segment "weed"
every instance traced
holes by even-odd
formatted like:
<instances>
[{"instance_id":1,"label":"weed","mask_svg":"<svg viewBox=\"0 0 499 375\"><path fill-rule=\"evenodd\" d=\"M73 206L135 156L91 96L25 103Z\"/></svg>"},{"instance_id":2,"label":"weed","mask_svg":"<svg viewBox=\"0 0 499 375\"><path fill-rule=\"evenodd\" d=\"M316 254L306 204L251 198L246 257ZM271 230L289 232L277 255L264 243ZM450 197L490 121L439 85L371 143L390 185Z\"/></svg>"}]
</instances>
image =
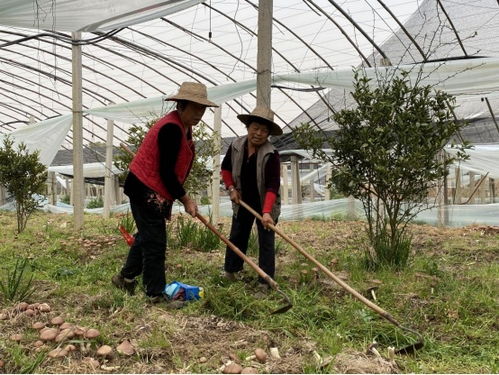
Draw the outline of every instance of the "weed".
<instances>
[{"instance_id":1,"label":"weed","mask_svg":"<svg viewBox=\"0 0 499 375\"><path fill-rule=\"evenodd\" d=\"M99 208L103 207L104 204L102 196L98 196L90 200L87 206L88 209Z\"/></svg>"},{"instance_id":2,"label":"weed","mask_svg":"<svg viewBox=\"0 0 499 375\"><path fill-rule=\"evenodd\" d=\"M28 298L34 293L34 289L32 285L33 275L31 272L30 266L27 258L21 258L16 260L13 270L6 269L6 277L0 280L0 290L4 299L14 302L17 301L22 301Z\"/></svg>"}]
</instances>

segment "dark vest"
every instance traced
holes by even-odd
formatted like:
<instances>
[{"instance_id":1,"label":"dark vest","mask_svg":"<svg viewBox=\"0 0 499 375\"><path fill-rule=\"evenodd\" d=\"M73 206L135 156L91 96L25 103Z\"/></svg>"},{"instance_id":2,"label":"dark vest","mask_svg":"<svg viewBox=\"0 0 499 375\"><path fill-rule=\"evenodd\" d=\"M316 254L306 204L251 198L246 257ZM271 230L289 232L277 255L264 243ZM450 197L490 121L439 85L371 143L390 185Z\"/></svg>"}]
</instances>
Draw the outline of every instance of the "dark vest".
<instances>
[{"instance_id":1,"label":"dark vest","mask_svg":"<svg viewBox=\"0 0 499 375\"><path fill-rule=\"evenodd\" d=\"M179 127L182 133L181 143L175 167L175 173L180 183L184 183L188 175L193 163L195 152L193 140L187 140L187 135L184 128L177 111L172 111L154 124L148 132L145 137L130 165L130 169L141 182L154 191L158 193L164 198L170 201L173 201L172 195L168 192L161 179L160 172L160 155L158 141L158 134L161 128L167 124L173 124Z\"/></svg>"}]
</instances>

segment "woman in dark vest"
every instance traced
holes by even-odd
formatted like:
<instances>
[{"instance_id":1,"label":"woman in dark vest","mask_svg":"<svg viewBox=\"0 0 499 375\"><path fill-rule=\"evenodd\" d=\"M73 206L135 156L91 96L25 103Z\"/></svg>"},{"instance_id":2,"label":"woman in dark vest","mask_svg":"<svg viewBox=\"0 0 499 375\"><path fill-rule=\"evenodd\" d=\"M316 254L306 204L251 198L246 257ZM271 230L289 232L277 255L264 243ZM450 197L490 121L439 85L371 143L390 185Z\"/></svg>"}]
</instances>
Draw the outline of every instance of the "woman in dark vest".
<instances>
[{"instance_id":1,"label":"woman in dark vest","mask_svg":"<svg viewBox=\"0 0 499 375\"><path fill-rule=\"evenodd\" d=\"M259 252L259 265L270 277L274 278L275 272L275 233L268 229L268 224L276 224L280 211L280 161L278 152L268 140L268 135L282 135L282 130L273 120L274 114L269 108L257 107L249 114L242 114L237 117L247 126L247 135L234 140L227 152L221 166L224 183L230 194L230 198L233 203L233 213L230 240L242 251L246 254L250 233L255 217L248 211L238 204L240 198L263 216L263 222L257 221ZM236 280L235 273L243 269L243 260L227 247L224 266L225 277L231 280ZM267 287L263 279L259 278L261 285Z\"/></svg>"},{"instance_id":2,"label":"woman in dark vest","mask_svg":"<svg viewBox=\"0 0 499 375\"><path fill-rule=\"evenodd\" d=\"M165 276L165 263L166 235L165 218L169 220L173 202L177 199L183 203L186 212L193 216L197 214L197 205L184 190L183 185L190 171L194 158L194 144L192 138L192 127L199 123L207 107L216 107L216 104L208 100L206 86L200 83L183 82L176 95L167 98L168 101L176 101L176 109L158 120L147 133L130 165L130 170L125 182L124 191L129 198L132 212L137 228L134 244L130 248L126 262L121 271L112 278L113 285L133 295L137 283L135 278L142 273L145 292L152 302L158 302L164 300Z\"/></svg>"}]
</instances>

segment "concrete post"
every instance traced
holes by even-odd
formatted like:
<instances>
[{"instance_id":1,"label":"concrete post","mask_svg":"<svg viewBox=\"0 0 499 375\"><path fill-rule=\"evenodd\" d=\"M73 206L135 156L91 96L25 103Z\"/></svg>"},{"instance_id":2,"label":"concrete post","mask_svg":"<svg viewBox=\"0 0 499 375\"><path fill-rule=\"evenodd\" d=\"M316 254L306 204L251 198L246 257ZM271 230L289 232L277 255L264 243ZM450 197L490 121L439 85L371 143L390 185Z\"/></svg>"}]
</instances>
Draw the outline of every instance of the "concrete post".
<instances>
[{"instance_id":1,"label":"concrete post","mask_svg":"<svg viewBox=\"0 0 499 375\"><path fill-rule=\"evenodd\" d=\"M282 176L281 194L282 204L287 205L289 201L288 180L288 169L287 164L283 163L281 165L281 178Z\"/></svg>"},{"instance_id":2,"label":"concrete post","mask_svg":"<svg viewBox=\"0 0 499 375\"><path fill-rule=\"evenodd\" d=\"M301 185L300 181L299 166L299 160L297 156L292 154L291 158L291 162L292 194L292 204L301 204L302 202Z\"/></svg>"}]
</instances>

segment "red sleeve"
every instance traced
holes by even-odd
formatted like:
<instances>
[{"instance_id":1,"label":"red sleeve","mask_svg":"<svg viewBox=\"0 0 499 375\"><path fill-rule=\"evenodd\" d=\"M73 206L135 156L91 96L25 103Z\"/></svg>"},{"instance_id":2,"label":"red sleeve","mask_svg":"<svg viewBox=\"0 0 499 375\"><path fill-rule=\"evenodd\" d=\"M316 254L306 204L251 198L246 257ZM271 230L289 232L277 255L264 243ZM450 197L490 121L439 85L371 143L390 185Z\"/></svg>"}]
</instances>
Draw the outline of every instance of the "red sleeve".
<instances>
[{"instance_id":1,"label":"red sleeve","mask_svg":"<svg viewBox=\"0 0 499 375\"><path fill-rule=\"evenodd\" d=\"M234 185L234 184L232 176L232 172L228 170L223 169L221 170L222 178L227 189L232 185Z\"/></svg>"},{"instance_id":2,"label":"red sleeve","mask_svg":"<svg viewBox=\"0 0 499 375\"><path fill-rule=\"evenodd\" d=\"M277 196L276 193L275 193L271 191L267 191L265 195L265 198L262 212L265 213L270 213L272 210L273 205L275 202Z\"/></svg>"}]
</instances>

